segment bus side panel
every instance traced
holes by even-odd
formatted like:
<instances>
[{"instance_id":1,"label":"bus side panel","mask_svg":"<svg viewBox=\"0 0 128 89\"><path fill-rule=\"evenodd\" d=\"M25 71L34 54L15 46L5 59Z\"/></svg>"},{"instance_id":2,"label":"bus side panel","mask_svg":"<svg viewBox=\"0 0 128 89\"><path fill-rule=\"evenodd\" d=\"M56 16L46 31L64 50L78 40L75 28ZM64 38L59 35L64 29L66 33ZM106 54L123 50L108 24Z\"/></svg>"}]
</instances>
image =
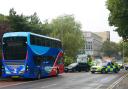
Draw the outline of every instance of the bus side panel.
<instances>
[{"instance_id":1,"label":"bus side panel","mask_svg":"<svg viewBox=\"0 0 128 89\"><path fill-rule=\"evenodd\" d=\"M34 54L31 49L32 48L28 47L28 54L29 54L27 63L26 64L28 65L25 65L29 67L28 68L29 77L34 78L36 78L39 71L39 67L36 66L34 62L33 55L34 57Z\"/></svg>"},{"instance_id":2,"label":"bus side panel","mask_svg":"<svg viewBox=\"0 0 128 89\"><path fill-rule=\"evenodd\" d=\"M30 51L33 52L31 54L33 55L29 55L32 57L31 60L33 64L34 68L35 66L34 72L35 76L37 76L40 70L42 77L56 75L56 69L60 70L59 71L59 73L63 73L64 69L64 63L62 62L58 64L57 62L60 60L64 61L62 60L63 56L62 58L63 54L62 56L63 53L59 50L61 49L55 48L43 47L31 45L30 47ZM51 56L56 57L56 58L53 64L49 63L48 62L49 59L47 58L47 61L44 62L42 58L42 60L39 65L34 65L36 64L34 60L36 60L32 58L35 56L41 57L44 58L42 57L48 57Z\"/></svg>"},{"instance_id":3,"label":"bus side panel","mask_svg":"<svg viewBox=\"0 0 128 89\"><path fill-rule=\"evenodd\" d=\"M63 73L64 71L64 64L63 53L64 52L60 51L57 56L55 61L51 72L50 75L56 75L57 70L59 73Z\"/></svg>"}]
</instances>

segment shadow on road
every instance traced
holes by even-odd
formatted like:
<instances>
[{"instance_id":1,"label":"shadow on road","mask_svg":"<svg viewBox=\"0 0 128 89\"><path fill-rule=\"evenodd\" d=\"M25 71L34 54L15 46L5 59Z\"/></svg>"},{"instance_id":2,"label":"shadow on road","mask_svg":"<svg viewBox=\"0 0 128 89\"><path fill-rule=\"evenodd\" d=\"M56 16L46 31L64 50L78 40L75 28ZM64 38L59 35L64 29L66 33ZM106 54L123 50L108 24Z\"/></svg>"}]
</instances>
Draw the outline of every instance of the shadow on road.
<instances>
[{"instance_id":1,"label":"shadow on road","mask_svg":"<svg viewBox=\"0 0 128 89\"><path fill-rule=\"evenodd\" d=\"M0 78L0 82L24 82L35 81L39 79L26 78L28 79L22 78ZM54 78L55 79L59 79L65 77L61 75L56 76L44 77L38 80L40 80L53 79Z\"/></svg>"}]
</instances>

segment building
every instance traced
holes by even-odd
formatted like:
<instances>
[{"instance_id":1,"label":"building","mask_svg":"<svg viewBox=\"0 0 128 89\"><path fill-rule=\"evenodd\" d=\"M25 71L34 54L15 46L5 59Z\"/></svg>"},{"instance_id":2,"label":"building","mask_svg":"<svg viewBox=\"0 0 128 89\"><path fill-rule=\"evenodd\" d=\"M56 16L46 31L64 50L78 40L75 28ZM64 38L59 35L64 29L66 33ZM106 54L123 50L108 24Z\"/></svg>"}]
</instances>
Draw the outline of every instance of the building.
<instances>
[{"instance_id":1,"label":"building","mask_svg":"<svg viewBox=\"0 0 128 89\"><path fill-rule=\"evenodd\" d=\"M99 36L92 32L83 32L84 36L85 41L86 39L85 48L85 53L88 55L96 56L100 56L101 54L100 49L101 51L102 43L103 45L102 37Z\"/></svg>"},{"instance_id":2,"label":"building","mask_svg":"<svg viewBox=\"0 0 128 89\"><path fill-rule=\"evenodd\" d=\"M102 41L104 42L105 41L110 41L110 31L106 31L102 32L94 32L95 34L101 37L102 37Z\"/></svg>"}]
</instances>

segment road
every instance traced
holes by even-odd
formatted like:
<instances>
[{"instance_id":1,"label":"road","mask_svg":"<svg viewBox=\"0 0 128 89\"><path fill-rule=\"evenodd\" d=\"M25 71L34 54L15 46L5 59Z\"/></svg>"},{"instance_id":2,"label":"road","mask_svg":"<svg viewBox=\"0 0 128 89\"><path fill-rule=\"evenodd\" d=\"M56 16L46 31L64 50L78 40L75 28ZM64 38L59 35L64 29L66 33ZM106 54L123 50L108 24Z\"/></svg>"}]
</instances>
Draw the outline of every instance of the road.
<instances>
[{"instance_id":1,"label":"road","mask_svg":"<svg viewBox=\"0 0 128 89\"><path fill-rule=\"evenodd\" d=\"M13 81L11 80L1 80L0 83L0 89L107 89L110 85L116 81L121 77L127 73L127 71L121 71L117 74L113 74L115 73L109 74L91 74L90 72L86 72L70 73L62 73L64 74L57 76L59 77L54 77L46 78L39 80L28 81L24 80Z\"/></svg>"}]
</instances>

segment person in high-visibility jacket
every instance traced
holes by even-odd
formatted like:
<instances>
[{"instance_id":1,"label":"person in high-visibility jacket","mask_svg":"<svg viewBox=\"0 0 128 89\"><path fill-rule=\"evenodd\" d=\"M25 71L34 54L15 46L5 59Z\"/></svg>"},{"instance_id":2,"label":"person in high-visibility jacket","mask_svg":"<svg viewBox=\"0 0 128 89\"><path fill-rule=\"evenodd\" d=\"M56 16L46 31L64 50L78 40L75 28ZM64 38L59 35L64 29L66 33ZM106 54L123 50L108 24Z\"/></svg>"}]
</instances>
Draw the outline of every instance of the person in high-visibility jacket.
<instances>
[{"instance_id":1,"label":"person in high-visibility jacket","mask_svg":"<svg viewBox=\"0 0 128 89\"><path fill-rule=\"evenodd\" d=\"M90 67L93 66L94 62L93 64L93 60L91 56L88 56L87 61L87 63Z\"/></svg>"}]
</instances>

